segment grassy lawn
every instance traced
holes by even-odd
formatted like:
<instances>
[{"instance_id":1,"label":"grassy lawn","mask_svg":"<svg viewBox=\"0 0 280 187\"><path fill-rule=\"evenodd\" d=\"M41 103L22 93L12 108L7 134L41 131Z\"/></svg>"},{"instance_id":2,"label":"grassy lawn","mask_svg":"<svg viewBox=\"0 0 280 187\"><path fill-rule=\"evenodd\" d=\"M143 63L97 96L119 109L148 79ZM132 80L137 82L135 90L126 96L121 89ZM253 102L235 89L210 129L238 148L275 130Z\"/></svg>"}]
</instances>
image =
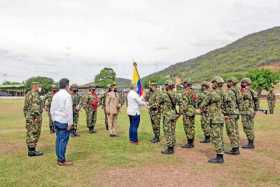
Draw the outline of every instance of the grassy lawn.
<instances>
[{"instance_id":1,"label":"grassy lawn","mask_svg":"<svg viewBox=\"0 0 280 187\"><path fill-rule=\"evenodd\" d=\"M118 121L120 138L110 138L104 126L104 118L102 110L98 113L97 130L97 134L88 134L85 122L85 113L81 112L79 128L80 137L70 139L67 157L75 162L73 167L58 167L56 164L56 159L54 151L54 144L55 136L49 134L48 123L48 118L44 112L43 128L38 148L46 154L42 157L32 158L28 158L26 154L25 135L25 127L22 109L23 100L0 100L0 186L85 186L94 185L96 175L108 170L116 168L137 168L148 167L155 164L162 166L168 166L173 165L179 168L185 163L185 159L182 155L166 156L159 154L163 143L154 145L149 142L152 136L152 132L147 112L143 111L139 133L140 145L132 145L128 143L128 119L124 108L121 113ZM277 106L277 114L270 116L259 115L256 122L258 141L263 149L257 149L249 160L240 160L239 166L230 173L235 178L253 186L264 185L280 185L280 178L277 172L272 172L279 168L280 161L279 146L278 148L280 126L279 121L279 106ZM181 120L178 121L177 128L177 145L184 143L185 139ZM190 169L196 172L212 170L217 167L208 165L206 158L201 164L205 162L205 166L190 166ZM201 129L197 117L197 142L201 137ZM225 168L230 170L232 162L224 165ZM221 179L221 184L227 184L225 180ZM273 164L277 168L270 168ZM275 145L273 141L278 141Z\"/></svg>"}]
</instances>

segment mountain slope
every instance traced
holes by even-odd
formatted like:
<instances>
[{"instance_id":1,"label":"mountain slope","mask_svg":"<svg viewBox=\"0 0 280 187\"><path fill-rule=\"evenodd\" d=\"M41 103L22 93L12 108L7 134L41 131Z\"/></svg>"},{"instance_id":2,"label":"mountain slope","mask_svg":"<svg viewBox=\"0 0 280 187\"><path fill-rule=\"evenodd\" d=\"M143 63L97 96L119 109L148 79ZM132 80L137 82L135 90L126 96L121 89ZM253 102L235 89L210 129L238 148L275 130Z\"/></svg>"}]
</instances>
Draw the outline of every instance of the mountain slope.
<instances>
[{"instance_id":1,"label":"mountain slope","mask_svg":"<svg viewBox=\"0 0 280 187\"><path fill-rule=\"evenodd\" d=\"M143 78L146 83L149 80L157 80L175 79L175 77L181 77L179 78L190 77L196 81L208 79L217 74L227 77L233 75L239 77L244 76L249 70L268 63L275 62L279 62L280 58L280 27L277 27L249 35L242 38L222 48L211 51L206 54L193 59L188 60L180 63L177 63L161 71L152 74Z\"/></svg>"}]
</instances>

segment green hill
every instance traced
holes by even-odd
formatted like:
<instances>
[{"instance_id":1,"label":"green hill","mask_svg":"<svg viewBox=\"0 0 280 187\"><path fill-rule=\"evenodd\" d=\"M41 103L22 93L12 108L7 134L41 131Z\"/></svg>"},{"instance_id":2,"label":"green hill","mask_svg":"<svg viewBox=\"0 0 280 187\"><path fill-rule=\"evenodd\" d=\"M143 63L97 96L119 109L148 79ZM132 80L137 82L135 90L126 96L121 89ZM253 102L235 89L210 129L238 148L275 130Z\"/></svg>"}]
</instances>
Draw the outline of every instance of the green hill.
<instances>
[{"instance_id":1,"label":"green hill","mask_svg":"<svg viewBox=\"0 0 280 187\"><path fill-rule=\"evenodd\" d=\"M206 54L193 59L188 60L183 62L177 63L161 71L152 74L148 76L144 77L144 83L150 80L157 81L163 81L169 79L175 79L176 76L182 78L187 77L191 77L195 81L205 80L210 78L215 75L219 74L225 77L231 76L235 76L240 77L246 75L247 72L252 69L262 65L274 63L279 63L280 59L280 27L276 27L274 28L252 34L244 37L222 48L211 51Z\"/></svg>"}]
</instances>

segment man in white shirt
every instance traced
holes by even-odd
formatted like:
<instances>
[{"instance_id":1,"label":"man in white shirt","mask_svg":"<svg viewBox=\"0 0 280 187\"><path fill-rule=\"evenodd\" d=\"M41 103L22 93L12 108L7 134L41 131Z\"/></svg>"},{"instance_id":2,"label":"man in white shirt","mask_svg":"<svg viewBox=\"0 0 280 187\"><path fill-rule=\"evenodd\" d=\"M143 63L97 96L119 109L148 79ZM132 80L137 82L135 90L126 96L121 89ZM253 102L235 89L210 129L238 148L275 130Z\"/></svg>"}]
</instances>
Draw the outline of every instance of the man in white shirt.
<instances>
[{"instance_id":1,"label":"man in white shirt","mask_svg":"<svg viewBox=\"0 0 280 187\"><path fill-rule=\"evenodd\" d=\"M130 121L129 136L130 142L134 144L138 144L138 136L137 132L140 121L140 107L146 105L146 101L145 103L142 98L136 93L136 89L133 85L127 96L127 104L128 102L127 113Z\"/></svg>"},{"instance_id":2,"label":"man in white shirt","mask_svg":"<svg viewBox=\"0 0 280 187\"><path fill-rule=\"evenodd\" d=\"M59 166L63 166L72 165L72 161L66 161L65 156L67 146L69 139L70 131L73 124L73 118L72 99L71 95L69 93L69 80L64 78L59 81L59 87L60 89L53 97L50 110L51 116L54 123L54 125L56 132L56 147L57 163Z\"/></svg>"}]
</instances>

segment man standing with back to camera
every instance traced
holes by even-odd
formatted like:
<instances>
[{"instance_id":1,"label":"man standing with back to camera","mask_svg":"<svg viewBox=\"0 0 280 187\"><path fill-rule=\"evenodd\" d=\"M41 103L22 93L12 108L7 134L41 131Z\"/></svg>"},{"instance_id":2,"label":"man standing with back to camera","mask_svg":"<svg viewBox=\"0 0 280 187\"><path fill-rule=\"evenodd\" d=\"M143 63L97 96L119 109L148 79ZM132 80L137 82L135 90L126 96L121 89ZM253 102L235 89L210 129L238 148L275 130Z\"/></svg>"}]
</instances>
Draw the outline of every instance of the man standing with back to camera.
<instances>
[{"instance_id":1,"label":"man standing with back to camera","mask_svg":"<svg viewBox=\"0 0 280 187\"><path fill-rule=\"evenodd\" d=\"M51 105L51 109L50 110L52 119L53 119L56 132L56 146L57 164L60 166L66 166L74 164L70 161L67 161L65 157L66 150L69 139L70 132L72 128L73 122L73 111L72 98L70 92L69 84L69 80L64 78L59 81L59 86L60 90L54 95Z\"/></svg>"}]
</instances>

